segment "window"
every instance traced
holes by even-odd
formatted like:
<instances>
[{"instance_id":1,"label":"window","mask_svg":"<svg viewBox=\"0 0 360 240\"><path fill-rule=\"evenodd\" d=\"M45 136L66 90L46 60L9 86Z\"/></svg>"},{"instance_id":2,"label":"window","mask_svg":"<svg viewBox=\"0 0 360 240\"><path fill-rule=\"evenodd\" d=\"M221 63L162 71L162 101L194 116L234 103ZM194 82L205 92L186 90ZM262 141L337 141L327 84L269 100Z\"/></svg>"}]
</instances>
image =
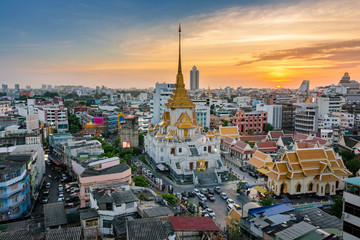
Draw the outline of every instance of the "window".
<instances>
[{"instance_id":1,"label":"window","mask_svg":"<svg viewBox=\"0 0 360 240\"><path fill-rule=\"evenodd\" d=\"M19 201L19 195L17 195L12 198L12 203L15 203Z\"/></svg>"},{"instance_id":2,"label":"window","mask_svg":"<svg viewBox=\"0 0 360 240\"><path fill-rule=\"evenodd\" d=\"M134 208L135 206L134 202L129 202L131 203L126 203L126 209Z\"/></svg>"},{"instance_id":3,"label":"window","mask_svg":"<svg viewBox=\"0 0 360 240\"><path fill-rule=\"evenodd\" d=\"M298 184L296 188L296 192L301 192L301 184Z\"/></svg>"},{"instance_id":4,"label":"window","mask_svg":"<svg viewBox=\"0 0 360 240\"><path fill-rule=\"evenodd\" d=\"M4 194L3 193L3 188L0 188L0 195Z\"/></svg>"},{"instance_id":5,"label":"window","mask_svg":"<svg viewBox=\"0 0 360 240\"><path fill-rule=\"evenodd\" d=\"M4 206L4 202L2 200L0 203L0 208L3 208Z\"/></svg>"},{"instance_id":6,"label":"window","mask_svg":"<svg viewBox=\"0 0 360 240\"><path fill-rule=\"evenodd\" d=\"M175 154L175 148L171 148L171 154Z\"/></svg>"},{"instance_id":7,"label":"window","mask_svg":"<svg viewBox=\"0 0 360 240\"><path fill-rule=\"evenodd\" d=\"M360 237L360 230L358 226L352 224L345 221L344 220L343 227L343 231L348 233L354 236L359 237Z\"/></svg>"},{"instance_id":8,"label":"window","mask_svg":"<svg viewBox=\"0 0 360 240\"><path fill-rule=\"evenodd\" d=\"M347 202L345 202L345 205L344 212L348 213L357 217L360 217L360 207Z\"/></svg>"},{"instance_id":9,"label":"window","mask_svg":"<svg viewBox=\"0 0 360 240\"><path fill-rule=\"evenodd\" d=\"M13 191L17 189L18 188L18 184L17 183L12 185L11 186L11 190Z\"/></svg>"},{"instance_id":10,"label":"window","mask_svg":"<svg viewBox=\"0 0 360 240\"><path fill-rule=\"evenodd\" d=\"M112 221L110 220L105 220L104 218L103 223L103 227L106 228L111 228L112 226Z\"/></svg>"},{"instance_id":11,"label":"window","mask_svg":"<svg viewBox=\"0 0 360 240\"><path fill-rule=\"evenodd\" d=\"M183 152L182 151L182 148L179 148L179 153Z\"/></svg>"},{"instance_id":12,"label":"window","mask_svg":"<svg viewBox=\"0 0 360 240\"><path fill-rule=\"evenodd\" d=\"M313 191L313 183L310 183L308 186L308 191Z\"/></svg>"},{"instance_id":13,"label":"window","mask_svg":"<svg viewBox=\"0 0 360 240\"><path fill-rule=\"evenodd\" d=\"M205 145L204 150L205 151L207 151L207 147Z\"/></svg>"},{"instance_id":14,"label":"window","mask_svg":"<svg viewBox=\"0 0 360 240\"><path fill-rule=\"evenodd\" d=\"M15 207L17 208L13 209L12 214L14 215L20 212L20 208L19 207Z\"/></svg>"}]
</instances>

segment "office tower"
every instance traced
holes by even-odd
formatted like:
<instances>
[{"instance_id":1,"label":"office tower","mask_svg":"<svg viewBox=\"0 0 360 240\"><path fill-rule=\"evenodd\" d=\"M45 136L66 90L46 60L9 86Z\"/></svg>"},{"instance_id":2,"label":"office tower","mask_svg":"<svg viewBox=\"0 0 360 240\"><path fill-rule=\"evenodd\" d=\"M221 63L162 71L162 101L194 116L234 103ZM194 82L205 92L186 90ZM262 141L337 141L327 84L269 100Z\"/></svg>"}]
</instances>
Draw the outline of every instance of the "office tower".
<instances>
[{"instance_id":1,"label":"office tower","mask_svg":"<svg viewBox=\"0 0 360 240\"><path fill-rule=\"evenodd\" d=\"M15 84L15 90L18 91L20 90L20 85L19 84Z\"/></svg>"},{"instance_id":2,"label":"office tower","mask_svg":"<svg viewBox=\"0 0 360 240\"><path fill-rule=\"evenodd\" d=\"M193 66L192 70L190 72L190 90L195 90L199 89L199 70L197 70L196 66Z\"/></svg>"},{"instance_id":3,"label":"office tower","mask_svg":"<svg viewBox=\"0 0 360 240\"><path fill-rule=\"evenodd\" d=\"M2 84L2 89L3 91L7 91L8 89L8 85L6 84Z\"/></svg>"},{"instance_id":4,"label":"office tower","mask_svg":"<svg viewBox=\"0 0 360 240\"><path fill-rule=\"evenodd\" d=\"M150 101L150 114L152 117L151 122L153 125L158 124L161 120L162 116L165 111L166 107L165 104L168 100L173 92L175 88L175 84L163 83L156 83L155 91Z\"/></svg>"}]
</instances>

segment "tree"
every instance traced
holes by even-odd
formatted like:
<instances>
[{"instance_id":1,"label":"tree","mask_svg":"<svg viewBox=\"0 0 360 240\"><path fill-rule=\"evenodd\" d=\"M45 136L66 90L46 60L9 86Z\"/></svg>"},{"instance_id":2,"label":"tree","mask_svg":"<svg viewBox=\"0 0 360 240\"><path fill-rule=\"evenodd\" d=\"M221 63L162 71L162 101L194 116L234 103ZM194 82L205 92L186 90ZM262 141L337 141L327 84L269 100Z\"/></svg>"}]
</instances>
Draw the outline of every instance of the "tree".
<instances>
[{"instance_id":1,"label":"tree","mask_svg":"<svg viewBox=\"0 0 360 240\"><path fill-rule=\"evenodd\" d=\"M231 223L230 221L231 226L229 226L228 231L228 239L231 240L238 240L243 239L243 237L241 231L240 222L236 219L231 219Z\"/></svg>"},{"instance_id":2,"label":"tree","mask_svg":"<svg viewBox=\"0 0 360 240\"><path fill-rule=\"evenodd\" d=\"M355 157L356 158L350 159L352 160L345 161L345 165L352 173L356 174L357 170L358 172L360 168L360 159L359 159Z\"/></svg>"},{"instance_id":3,"label":"tree","mask_svg":"<svg viewBox=\"0 0 360 240\"><path fill-rule=\"evenodd\" d=\"M273 126L269 123L266 123L265 126L264 130L267 132L272 131L273 130Z\"/></svg>"},{"instance_id":4,"label":"tree","mask_svg":"<svg viewBox=\"0 0 360 240\"><path fill-rule=\"evenodd\" d=\"M339 218L341 218L342 214L343 204L343 200L342 195L337 195L332 198L333 204L330 209L331 213Z\"/></svg>"},{"instance_id":5,"label":"tree","mask_svg":"<svg viewBox=\"0 0 360 240\"><path fill-rule=\"evenodd\" d=\"M259 201L259 203L263 206L267 206L275 204L275 202L271 197L267 197L265 198L261 198Z\"/></svg>"},{"instance_id":6,"label":"tree","mask_svg":"<svg viewBox=\"0 0 360 240\"><path fill-rule=\"evenodd\" d=\"M148 186L148 182L145 178L144 176L137 176L133 178L133 180L135 184L135 186L146 187Z\"/></svg>"},{"instance_id":7,"label":"tree","mask_svg":"<svg viewBox=\"0 0 360 240\"><path fill-rule=\"evenodd\" d=\"M250 134L248 135L253 135L254 134L254 130L252 129L250 129L248 133Z\"/></svg>"},{"instance_id":8,"label":"tree","mask_svg":"<svg viewBox=\"0 0 360 240\"><path fill-rule=\"evenodd\" d=\"M342 150L338 153L341 155L343 160L344 160L344 162L351 160L354 158L355 158L356 155L352 152L348 150L344 149L345 150Z\"/></svg>"},{"instance_id":9,"label":"tree","mask_svg":"<svg viewBox=\"0 0 360 240\"><path fill-rule=\"evenodd\" d=\"M224 120L224 126L228 126L229 125L229 121L228 120Z\"/></svg>"}]
</instances>

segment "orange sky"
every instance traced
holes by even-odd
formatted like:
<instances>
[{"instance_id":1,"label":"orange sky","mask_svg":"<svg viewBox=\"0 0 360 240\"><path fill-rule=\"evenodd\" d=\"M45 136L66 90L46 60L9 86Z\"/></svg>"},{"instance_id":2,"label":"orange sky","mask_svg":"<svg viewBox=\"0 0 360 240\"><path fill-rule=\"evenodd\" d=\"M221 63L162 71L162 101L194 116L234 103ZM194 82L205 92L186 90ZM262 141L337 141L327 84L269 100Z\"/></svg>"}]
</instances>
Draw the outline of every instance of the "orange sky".
<instances>
[{"instance_id":1,"label":"orange sky","mask_svg":"<svg viewBox=\"0 0 360 240\"><path fill-rule=\"evenodd\" d=\"M183 71L187 87L189 87L189 71L195 64L200 72L200 88L239 87L269 87L274 88L279 85L289 88L297 88L304 79L310 80L310 87L338 83L344 72L348 72L353 80L360 80L360 0L349 0L339 1L293 1L281 4L246 7L232 7L197 16L192 16L181 19L183 34L182 53ZM62 41L48 47L52 49L52 55L47 55L40 50L41 57L31 59L27 56L18 59L16 54L2 61L7 67L1 70L9 76L5 81L12 85L16 79L25 79L21 84L27 83L38 85L45 82L49 84L81 84L87 86L103 85L114 88L147 87L154 87L156 82L175 82L177 66L177 22L165 22L151 27L139 25L124 32L110 26L96 29L90 39L93 45L80 48L74 40Z\"/></svg>"}]
</instances>

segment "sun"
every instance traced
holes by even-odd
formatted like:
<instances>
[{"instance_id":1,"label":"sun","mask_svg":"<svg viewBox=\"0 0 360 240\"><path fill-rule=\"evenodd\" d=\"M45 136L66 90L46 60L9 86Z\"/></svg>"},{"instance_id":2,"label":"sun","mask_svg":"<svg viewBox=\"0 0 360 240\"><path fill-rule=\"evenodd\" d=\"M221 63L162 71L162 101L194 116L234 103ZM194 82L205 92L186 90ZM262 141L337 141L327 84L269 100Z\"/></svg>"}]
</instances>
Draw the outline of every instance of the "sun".
<instances>
[{"instance_id":1,"label":"sun","mask_svg":"<svg viewBox=\"0 0 360 240\"><path fill-rule=\"evenodd\" d=\"M278 88L278 89L282 87L279 85L277 85L276 88Z\"/></svg>"}]
</instances>

